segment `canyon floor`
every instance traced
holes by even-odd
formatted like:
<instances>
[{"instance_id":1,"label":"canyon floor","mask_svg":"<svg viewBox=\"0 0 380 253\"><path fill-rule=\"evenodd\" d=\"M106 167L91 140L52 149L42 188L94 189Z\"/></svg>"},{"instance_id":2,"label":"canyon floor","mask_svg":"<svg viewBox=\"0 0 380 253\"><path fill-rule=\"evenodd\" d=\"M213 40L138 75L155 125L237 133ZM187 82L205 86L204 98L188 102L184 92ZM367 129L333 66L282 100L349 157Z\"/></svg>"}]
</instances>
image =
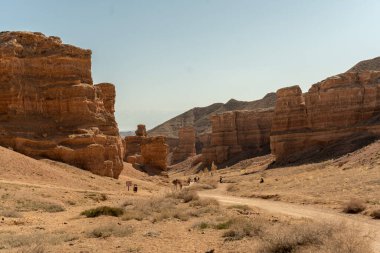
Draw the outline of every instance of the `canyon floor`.
<instances>
[{"instance_id":1,"label":"canyon floor","mask_svg":"<svg viewBox=\"0 0 380 253\"><path fill-rule=\"evenodd\" d=\"M4 148L0 148L0 252L198 252L380 252L380 220L371 218L371 214L380 209L380 142L376 142L357 151L332 160L294 166L277 166L270 155L243 161L231 167L212 172L197 173L201 181L186 187L182 191L174 189L170 182L176 178L186 179L194 176L192 167L179 172L169 171L169 178L149 176L126 163L119 179L101 177L68 165L48 160L36 160ZM347 214L343 212L344 204L353 199L363 204L366 209L358 214ZM87 211L102 206L114 208L110 212L113 216L85 217L96 216L96 211ZM128 179L139 186L138 193L128 192L125 183ZM224 183L218 183L221 175Z\"/></svg>"}]
</instances>

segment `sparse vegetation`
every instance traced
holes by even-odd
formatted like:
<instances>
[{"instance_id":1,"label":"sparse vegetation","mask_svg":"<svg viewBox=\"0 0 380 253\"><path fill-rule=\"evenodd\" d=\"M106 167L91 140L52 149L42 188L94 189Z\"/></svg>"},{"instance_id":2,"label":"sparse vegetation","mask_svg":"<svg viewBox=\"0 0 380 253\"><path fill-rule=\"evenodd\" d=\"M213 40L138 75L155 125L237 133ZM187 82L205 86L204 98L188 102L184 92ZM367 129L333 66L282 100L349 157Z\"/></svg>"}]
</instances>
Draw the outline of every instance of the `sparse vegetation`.
<instances>
[{"instance_id":1,"label":"sparse vegetation","mask_svg":"<svg viewBox=\"0 0 380 253\"><path fill-rule=\"evenodd\" d=\"M122 218L124 220L132 220L130 219L142 220L147 219L153 222L158 222L164 220L173 218L185 221L193 217L199 217L206 213L217 212L219 208L219 204L216 200L210 199L200 199L196 192L190 189L186 188L177 192L172 192L164 197L159 197L147 199L142 199L131 201L127 201L122 205L126 207L125 213Z\"/></svg>"},{"instance_id":2,"label":"sparse vegetation","mask_svg":"<svg viewBox=\"0 0 380 253\"><path fill-rule=\"evenodd\" d=\"M85 215L86 217L91 218L97 217L102 215L109 216L113 216L118 217L124 214L124 209L116 207L103 206L95 208L86 210L82 212L81 211L81 215Z\"/></svg>"},{"instance_id":3,"label":"sparse vegetation","mask_svg":"<svg viewBox=\"0 0 380 253\"><path fill-rule=\"evenodd\" d=\"M125 237L131 235L134 231L132 227L127 225L112 224L108 224L106 225L100 226L90 231L89 236L91 237L100 238L104 238L112 236L119 237Z\"/></svg>"},{"instance_id":4,"label":"sparse vegetation","mask_svg":"<svg viewBox=\"0 0 380 253\"><path fill-rule=\"evenodd\" d=\"M368 237L362 236L359 231L352 232L353 230L343 225L342 225L308 222L304 222L296 225L291 225L272 228L269 232L262 236L262 240L258 252L267 253L277 253L300 252L304 249L308 249L308 252L339 253L344 253L348 252L353 253L368 253L372 252L368 242Z\"/></svg>"},{"instance_id":5,"label":"sparse vegetation","mask_svg":"<svg viewBox=\"0 0 380 253\"><path fill-rule=\"evenodd\" d=\"M235 217L237 218L230 219L226 224L228 225L226 229L229 229L223 235L226 239L227 240L239 240L245 237L249 237L256 236L263 232L264 228L268 222L266 222L262 219L259 218L251 219L243 217Z\"/></svg>"},{"instance_id":6,"label":"sparse vegetation","mask_svg":"<svg viewBox=\"0 0 380 253\"><path fill-rule=\"evenodd\" d=\"M40 210L42 211L54 213L55 212L60 212L65 211L65 209L61 204L55 203L50 202L37 199L18 199L16 202L16 210L19 211L36 211Z\"/></svg>"},{"instance_id":7,"label":"sparse vegetation","mask_svg":"<svg viewBox=\"0 0 380 253\"><path fill-rule=\"evenodd\" d=\"M31 247L27 250L35 249L36 250L39 248L35 245L41 245L45 244L56 245L65 242L76 240L79 238L77 235L70 233L70 234L63 231L55 231L48 233L41 233L41 232L29 234L22 234L11 232L6 233L2 233L0 237L0 244L5 248ZM25 251L28 252L34 252L32 251ZM35 252L40 252L39 250Z\"/></svg>"},{"instance_id":8,"label":"sparse vegetation","mask_svg":"<svg viewBox=\"0 0 380 253\"><path fill-rule=\"evenodd\" d=\"M361 212L365 210L366 208L366 207L363 201L356 199L351 199L349 202L345 203L343 210L343 212L351 214L356 214Z\"/></svg>"},{"instance_id":9,"label":"sparse vegetation","mask_svg":"<svg viewBox=\"0 0 380 253\"><path fill-rule=\"evenodd\" d=\"M14 210L3 210L1 211L0 212L0 216L2 216L12 218L19 218L23 216L18 212Z\"/></svg>"}]
</instances>

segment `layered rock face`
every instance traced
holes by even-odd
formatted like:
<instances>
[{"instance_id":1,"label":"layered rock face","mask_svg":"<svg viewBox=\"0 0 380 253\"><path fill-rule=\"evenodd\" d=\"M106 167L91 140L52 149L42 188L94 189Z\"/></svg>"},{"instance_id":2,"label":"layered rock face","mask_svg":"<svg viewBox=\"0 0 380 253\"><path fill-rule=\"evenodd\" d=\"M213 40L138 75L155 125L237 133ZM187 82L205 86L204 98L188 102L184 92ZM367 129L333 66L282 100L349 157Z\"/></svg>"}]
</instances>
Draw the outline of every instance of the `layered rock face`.
<instances>
[{"instance_id":1,"label":"layered rock face","mask_svg":"<svg viewBox=\"0 0 380 253\"><path fill-rule=\"evenodd\" d=\"M157 168L161 170L166 170L167 168L167 159L169 148L167 144L166 145L166 141L165 137L161 136L158 136L154 137L149 137L144 139L141 144L141 152L143 163L143 165L149 166L155 168Z\"/></svg>"},{"instance_id":2,"label":"layered rock face","mask_svg":"<svg viewBox=\"0 0 380 253\"><path fill-rule=\"evenodd\" d=\"M366 71L354 72L350 71L327 79L312 86L307 93L303 94L300 88L296 86L281 89L277 91L277 99L271 137L271 147L272 153L276 156L276 160L280 162L290 162L295 161L305 154L316 153L328 146L344 139L351 138L356 135L375 136L380 136L380 71Z\"/></svg>"},{"instance_id":3,"label":"layered rock face","mask_svg":"<svg viewBox=\"0 0 380 253\"><path fill-rule=\"evenodd\" d=\"M125 137L125 142L126 148L124 160L129 163L152 167L156 169L165 170L167 169L167 159L169 151L169 146L165 143L167 142L166 138L162 136L150 137L146 137L145 125L139 124L135 132L137 136L129 136Z\"/></svg>"},{"instance_id":4,"label":"layered rock face","mask_svg":"<svg viewBox=\"0 0 380 253\"><path fill-rule=\"evenodd\" d=\"M212 128L212 132L210 138L210 144L202 149L203 163L209 165L213 162L219 164L229 160L235 157L244 156L244 157L269 152L270 138L269 139L272 123L273 109L266 109L268 110L242 111L234 111L212 116L211 120Z\"/></svg>"},{"instance_id":5,"label":"layered rock face","mask_svg":"<svg viewBox=\"0 0 380 253\"><path fill-rule=\"evenodd\" d=\"M174 149L173 153L172 162L174 164L183 161L192 156L196 155L195 144L196 140L196 136L195 129L192 127L184 127L178 130L179 141L178 146Z\"/></svg>"},{"instance_id":6,"label":"layered rock face","mask_svg":"<svg viewBox=\"0 0 380 253\"><path fill-rule=\"evenodd\" d=\"M1 32L0 37L0 145L10 147L19 152L37 158L47 158L67 163L92 172L96 174L117 178L123 167L122 159L124 155L123 145L114 116L115 89L112 84L105 83L93 85L91 74L91 51L64 44L56 37L47 37L41 33L21 32Z\"/></svg>"}]
</instances>

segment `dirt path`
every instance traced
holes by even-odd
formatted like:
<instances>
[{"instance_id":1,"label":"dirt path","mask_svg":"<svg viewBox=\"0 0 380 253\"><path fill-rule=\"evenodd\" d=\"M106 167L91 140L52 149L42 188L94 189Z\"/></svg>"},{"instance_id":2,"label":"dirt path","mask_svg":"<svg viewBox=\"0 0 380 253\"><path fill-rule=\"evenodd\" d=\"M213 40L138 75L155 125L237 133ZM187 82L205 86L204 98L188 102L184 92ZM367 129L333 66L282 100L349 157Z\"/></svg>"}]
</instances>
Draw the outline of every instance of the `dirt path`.
<instances>
[{"instance_id":1,"label":"dirt path","mask_svg":"<svg viewBox=\"0 0 380 253\"><path fill-rule=\"evenodd\" d=\"M257 207L270 212L283 214L300 218L308 218L319 221L324 220L338 222L343 222L356 227L361 227L364 231L369 232L374 235L373 247L376 253L380 251L380 221L371 219L370 218L357 216L334 212L333 210L322 209L309 206L300 205L268 200L252 198L244 198L226 195L224 191L220 189L204 191L198 193L201 198L214 198L224 205L246 205L254 207Z\"/></svg>"}]
</instances>

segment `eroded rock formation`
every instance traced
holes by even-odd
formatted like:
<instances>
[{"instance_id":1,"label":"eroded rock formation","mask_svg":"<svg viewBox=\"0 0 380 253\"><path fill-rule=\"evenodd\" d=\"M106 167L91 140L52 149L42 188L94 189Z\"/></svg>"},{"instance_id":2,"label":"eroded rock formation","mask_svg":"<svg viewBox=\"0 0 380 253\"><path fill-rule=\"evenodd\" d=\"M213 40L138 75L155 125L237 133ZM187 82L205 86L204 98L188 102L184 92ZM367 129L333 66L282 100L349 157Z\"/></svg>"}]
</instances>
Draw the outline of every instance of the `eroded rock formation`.
<instances>
[{"instance_id":1,"label":"eroded rock formation","mask_svg":"<svg viewBox=\"0 0 380 253\"><path fill-rule=\"evenodd\" d=\"M122 140L119 136L118 127L114 117L115 89L113 85L106 83L93 85L91 74L91 51L64 44L58 37L47 37L41 33L21 32L1 32L0 37L0 145L10 147L19 152L37 158L48 158L64 162L92 172L96 174L117 178L123 168L122 159L124 155Z\"/></svg>"},{"instance_id":2,"label":"eroded rock formation","mask_svg":"<svg viewBox=\"0 0 380 253\"><path fill-rule=\"evenodd\" d=\"M315 84L304 95L298 86L284 88L277 91L277 99L271 137L271 149L278 162L290 162L295 161L306 154L318 153L328 146L346 139L353 138L357 135L361 135L365 137L380 136L380 71L366 71L354 72L350 71L336 76L331 77L319 83Z\"/></svg>"},{"instance_id":3,"label":"eroded rock formation","mask_svg":"<svg viewBox=\"0 0 380 253\"><path fill-rule=\"evenodd\" d=\"M179 141L178 146L174 149L173 153L172 162L174 164L183 161L192 156L196 155L195 145L196 139L196 135L195 130L193 127L189 126L190 127L184 127L179 129L178 131Z\"/></svg>"},{"instance_id":4,"label":"eroded rock formation","mask_svg":"<svg viewBox=\"0 0 380 253\"><path fill-rule=\"evenodd\" d=\"M165 137L161 136L157 136L155 137L149 137L144 139L141 144L141 153L144 165L156 168L163 170L167 170L167 157L169 148L167 144L166 143Z\"/></svg>"},{"instance_id":5,"label":"eroded rock formation","mask_svg":"<svg viewBox=\"0 0 380 253\"><path fill-rule=\"evenodd\" d=\"M150 137L146 136L145 125L139 124L135 132L137 136L129 136L125 137L125 141L126 149L125 156L124 160L129 163L142 165L162 170L167 170L167 159L169 151L169 147L166 143L166 138L162 136Z\"/></svg>"},{"instance_id":6,"label":"eroded rock formation","mask_svg":"<svg viewBox=\"0 0 380 253\"><path fill-rule=\"evenodd\" d=\"M141 124L140 123L137 127L137 130L135 132L136 136L141 136L145 137L147 136L146 127L145 125Z\"/></svg>"},{"instance_id":7,"label":"eroded rock formation","mask_svg":"<svg viewBox=\"0 0 380 253\"><path fill-rule=\"evenodd\" d=\"M273 109L266 109L268 110L238 111L226 112L222 114L215 115L211 117L212 131L210 138L210 145L202 148L203 163L209 165L213 162L219 164L234 158L238 159L239 157L244 158L264 153L269 153L269 139L272 122L273 113Z\"/></svg>"}]
</instances>

